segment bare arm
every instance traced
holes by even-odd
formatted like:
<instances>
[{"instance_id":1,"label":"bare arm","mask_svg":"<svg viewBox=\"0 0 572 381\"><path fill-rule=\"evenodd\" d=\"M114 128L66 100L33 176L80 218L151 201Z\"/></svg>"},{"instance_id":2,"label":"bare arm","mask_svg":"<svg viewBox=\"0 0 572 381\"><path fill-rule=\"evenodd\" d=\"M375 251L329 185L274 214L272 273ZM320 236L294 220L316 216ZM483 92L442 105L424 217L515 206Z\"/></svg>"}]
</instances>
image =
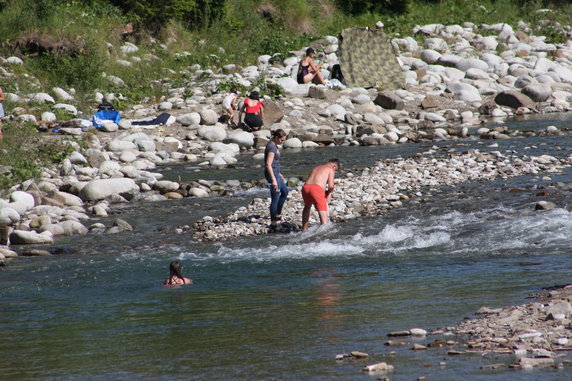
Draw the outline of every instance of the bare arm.
<instances>
[{"instance_id":1,"label":"bare arm","mask_svg":"<svg viewBox=\"0 0 572 381\"><path fill-rule=\"evenodd\" d=\"M321 62L317 65L316 66L314 62L313 59L309 60L309 64L312 71L317 72L319 71L322 65L322 62Z\"/></svg>"},{"instance_id":2,"label":"bare arm","mask_svg":"<svg viewBox=\"0 0 572 381\"><path fill-rule=\"evenodd\" d=\"M6 100L5 99L4 94L2 90L2 88L0 88L0 101Z\"/></svg>"},{"instance_id":3,"label":"bare arm","mask_svg":"<svg viewBox=\"0 0 572 381\"><path fill-rule=\"evenodd\" d=\"M241 123L242 121L242 116L246 108L246 106L244 102L247 102L245 101L244 100L242 107L240 109L239 114L239 118L238 122Z\"/></svg>"},{"instance_id":4,"label":"bare arm","mask_svg":"<svg viewBox=\"0 0 572 381\"><path fill-rule=\"evenodd\" d=\"M334 189L334 172L332 169L328 174L327 185L328 183L328 189L326 192L327 195L330 196Z\"/></svg>"}]
</instances>

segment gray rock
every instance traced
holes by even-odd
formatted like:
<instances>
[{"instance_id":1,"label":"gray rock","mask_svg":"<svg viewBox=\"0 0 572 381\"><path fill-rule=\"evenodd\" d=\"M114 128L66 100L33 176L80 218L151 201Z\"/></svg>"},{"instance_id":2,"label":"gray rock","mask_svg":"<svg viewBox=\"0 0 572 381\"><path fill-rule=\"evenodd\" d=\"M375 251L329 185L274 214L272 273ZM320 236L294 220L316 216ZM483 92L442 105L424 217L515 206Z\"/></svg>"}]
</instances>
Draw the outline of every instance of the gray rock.
<instances>
[{"instance_id":1,"label":"gray rock","mask_svg":"<svg viewBox=\"0 0 572 381\"><path fill-rule=\"evenodd\" d=\"M199 113L201 118L201 123L202 125L211 126L215 125L218 121L219 116L214 110L206 108L202 108Z\"/></svg>"},{"instance_id":2,"label":"gray rock","mask_svg":"<svg viewBox=\"0 0 572 381\"><path fill-rule=\"evenodd\" d=\"M526 95L531 98L535 102L543 102L547 100L552 94L552 90L550 86L542 84L530 84L522 89L522 93Z\"/></svg>"},{"instance_id":3,"label":"gray rock","mask_svg":"<svg viewBox=\"0 0 572 381\"><path fill-rule=\"evenodd\" d=\"M127 178L114 178L110 179L97 179L89 181L81 190L79 195L83 201L90 201L101 200L115 194L130 193L140 190L139 188L133 179Z\"/></svg>"},{"instance_id":4,"label":"gray rock","mask_svg":"<svg viewBox=\"0 0 572 381\"><path fill-rule=\"evenodd\" d=\"M42 227L42 231L46 231L50 232L54 236L68 236L78 234L85 234L89 231L84 225L77 221L68 220L55 224L50 224Z\"/></svg>"},{"instance_id":5,"label":"gray rock","mask_svg":"<svg viewBox=\"0 0 572 381\"><path fill-rule=\"evenodd\" d=\"M53 243L53 236L51 232L47 231L40 233L33 231L14 230L10 235L10 241L14 244L49 244Z\"/></svg>"}]
</instances>

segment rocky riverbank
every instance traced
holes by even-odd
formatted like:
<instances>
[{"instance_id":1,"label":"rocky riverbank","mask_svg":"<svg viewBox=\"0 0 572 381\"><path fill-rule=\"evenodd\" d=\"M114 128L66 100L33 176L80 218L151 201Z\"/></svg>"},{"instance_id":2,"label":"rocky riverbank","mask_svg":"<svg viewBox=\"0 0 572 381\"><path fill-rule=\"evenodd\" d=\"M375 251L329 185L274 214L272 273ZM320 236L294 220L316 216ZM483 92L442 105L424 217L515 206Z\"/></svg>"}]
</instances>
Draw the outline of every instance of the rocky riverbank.
<instances>
[{"instance_id":1,"label":"rocky riverbank","mask_svg":"<svg viewBox=\"0 0 572 381\"><path fill-rule=\"evenodd\" d=\"M90 222L90 216L107 216L113 203L156 201L186 197L206 197L244 188L257 183L201 181L163 181L159 166L176 162L193 162L202 168L236 164L236 154L248 152L260 161L271 129L282 128L289 134L283 149L347 145L388 145L464 138L473 134L482 139L502 139L539 134L568 134L552 126L539 132L516 132L504 127L492 129L477 127L491 118L501 121L517 114L570 111L572 98L572 40L560 45L547 44L542 36L534 36L527 24L465 25L429 25L416 28L413 33L424 36L423 44L410 37L391 40L403 70L405 87L397 91L357 88L338 88L297 84L294 76L304 48L285 59L262 55L255 65L247 67L228 65L215 72L195 65L185 71L186 82L182 88L165 78L152 85L166 87L167 94L160 102L139 104L124 112L120 123L106 123L96 131L74 105L74 91L58 88L31 94L6 93L6 98L17 106L10 110L16 121L37 123L39 129L49 132L56 128L75 150L58 168L45 168L39 180L26 182L10 189L0 201L0 242L7 244L49 244L59 235L116 232L131 228L126 221L116 220L112 227ZM434 156L432 152L414 158L383 161L361 173L347 173L345 179L338 180L336 196L332 204L333 220L342 221L365 215L381 214L409 199L423 198L422 187L558 170L569 163L550 157L518 157L500 153L488 154L473 151ZM266 129L252 132L230 128L219 122L220 105L224 96L216 87L222 83L237 82L249 89L260 79L281 88L287 96L274 100L266 99ZM197 223L197 239L216 240L266 232L267 201L259 199L226 217L210 217ZM330 36L311 45L322 54L325 77L337 61L338 38ZM139 57L137 46L128 43L113 50L122 64L137 65L158 57ZM285 222L297 221L301 199L294 188L285 212ZM24 62L19 56L1 59L4 76L13 76ZM146 118L151 119L159 113L170 113L168 120L160 125L139 125L133 122ZM78 117L62 124L55 119L56 109ZM121 94L103 94L95 92L94 102L119 99ZM0 249L2 262L19 254L5 246ZM38 103L51 104L54 112L33 113ZM122 79L106 77L120 87ZM1 168L4 173L10 173L11 168Z\"/></svg>"}]
</instances>

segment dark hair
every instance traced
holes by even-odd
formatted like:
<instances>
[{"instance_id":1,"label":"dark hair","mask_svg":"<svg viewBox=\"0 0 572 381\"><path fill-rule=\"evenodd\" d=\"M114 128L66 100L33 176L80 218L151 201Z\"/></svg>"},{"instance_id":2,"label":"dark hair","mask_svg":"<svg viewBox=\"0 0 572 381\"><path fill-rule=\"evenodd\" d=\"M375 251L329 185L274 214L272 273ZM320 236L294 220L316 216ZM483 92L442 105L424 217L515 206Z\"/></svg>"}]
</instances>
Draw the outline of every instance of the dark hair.
<instances>
[{"instance_id":1,"label":"dark hair","mask_svg":"<svg viewBox=\"0 0 572 381\"><path fill-rule=\"evenodd\" d=\"M314 49L310 47L310 49L309 47L306 51L306 55L308 56L313 53L315 53L315 50Z\"/></svg>"},{"instance_id":2,"label":"dark hair","mask_svg":"<svg viewBox=\"0 0 572 381\"><path fill-rule=\"evenodd\" d=\"M183 267L182 264L178 261L172 261L169 266L170 272L169 283L172 284L172 278L176 276L177 277L181 279L184 279L182 272Z\"/></svg>"},{"instance_id":3,"label":"dark hair","mask_svg":"<svg viewBox=\"0 0 572 381\"><path fill-rule=\"evenodd\" d=\"M337 165L338 167L338 171L341 168L339 160L336 158L332 158L334 159L331 159L327 162L332 163L333 163Z\"/></svg>"},{"instance_id":4,"label":"dark hair","mask_svg":"<svg viewBox=\"0 0 572 381\"><path fill-rule=\"evenodd\" d=\"M234 87L230 89L230 92L236 94L237 93L237 89L238 88Z\"/></svg>"},{"instance_id":5,"label":"dark hair","mask_svg":"<svg viewBox=\"0 0 572 381\"><path fill-rule=\"evenodd\" d=\"M253 91L249 94L248 98L255 100L259 100L259 93L257 91Z\"/></svg>"},{"instance_id":6,"label":"dark hair","mask_svg":"<svg viewBox=\"0 0 572 381\"><path fill-rule=\"evenodd\" d=\"M287 135L285 131L282 129L277 129L273 131L272 134L273 137L279 137L281 138L286 136Z\"/></svg>"}]
</instances>

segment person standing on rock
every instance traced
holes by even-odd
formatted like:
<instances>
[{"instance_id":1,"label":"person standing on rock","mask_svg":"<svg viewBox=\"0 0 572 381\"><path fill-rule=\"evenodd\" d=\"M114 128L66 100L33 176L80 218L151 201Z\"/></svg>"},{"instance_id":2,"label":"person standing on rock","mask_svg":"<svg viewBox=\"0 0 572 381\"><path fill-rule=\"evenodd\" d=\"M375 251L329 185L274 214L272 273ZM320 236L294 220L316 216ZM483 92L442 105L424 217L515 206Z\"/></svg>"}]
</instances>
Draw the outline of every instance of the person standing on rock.
<instances>
[{"instance_id":1,"label":"person standing on rock","mask_svg":"<svg viewBox=\"0 0 572 381\"><path fill-rule=\"evenodd\" d=\"M260 129L264 124L264 103L259 100L259 93L256 91L252 91L249 95L244 101L239 113L239 123L241 122L243 113L245 114L244 119L244 123L248 126L251 131L255 131Z\"/></svg>"},{"instance_id":2,"label":"person standing on rock","mask_svg":"<svg viewBox=\"0 0 572 381\"><path fill-rule=\"evenodd\" d=\"M230 90L229 94L224 97L222 104L223 111L227 118L227 122L229 126L233 125L234 110L236 110L237 106L237 89L238 88L234 87Z\"/></svg>"},{"instance_id":3,"label":"person standing on rock","mask_svg":"<svg viewBox=\"0 0 572 381\"><path fill-rule=\"evenodd\" d=\"M165 280L164 285L169 286L174 286L188 284L192 284L193 282L191 279L183 277L182 272L183 268L181 263L178 261L172 261L169 266L170 270L170 274L169 278Z\"/></svg>"},{"instance_id":4,"label":"person standing on rock","mask_svg":"<svg viewBox=\"0 0 572 381\"><path fill-rule=\"evenodd\" d=\"M316 167L312 169L302 189L302 194L304 202L304 207L302 215L302 229L307 230L312 205L314 205L319 214L320 222L321 226L327 224L329 219L328 204L331 198L334 188L334 182L335 172L339 170L340 166L338 159L331 159L325 164Z\"/></svg>"},{"instance_id":5,"label":"person standing on rock","mask_svg":"<svg viewBox=\"0 0 572 381\"><path fill-rule=\"evenodd\" d=\"M264 173L270 190L271 198L270 209L271 223L269 232L276 232L278 228L278 223L281 219L281 215L282 209L288 195L289 190L285 182L284 176L280 172L280 160L281 156L278 147L279 145L283 144L286 139L286 135L285 131L281 129L277 129L272 134L272 138L266 146L264 155L265 169Z\"/></svg>"},{"instance_id":6,"label":"person standing on rock","mask_svg":"<svg viewBox=\"0 0 572 381\"><path fill-rule=\"evenodd\" d=\"M320 71L322 63L316 65L313 58L316 54L314 48L308 48L306 51L306 55L300 62L297 74L297 82L300 84L304 84L310 82L318 84L325 84L325 80L322 73Z\"/></svg>"}]
</instances>

